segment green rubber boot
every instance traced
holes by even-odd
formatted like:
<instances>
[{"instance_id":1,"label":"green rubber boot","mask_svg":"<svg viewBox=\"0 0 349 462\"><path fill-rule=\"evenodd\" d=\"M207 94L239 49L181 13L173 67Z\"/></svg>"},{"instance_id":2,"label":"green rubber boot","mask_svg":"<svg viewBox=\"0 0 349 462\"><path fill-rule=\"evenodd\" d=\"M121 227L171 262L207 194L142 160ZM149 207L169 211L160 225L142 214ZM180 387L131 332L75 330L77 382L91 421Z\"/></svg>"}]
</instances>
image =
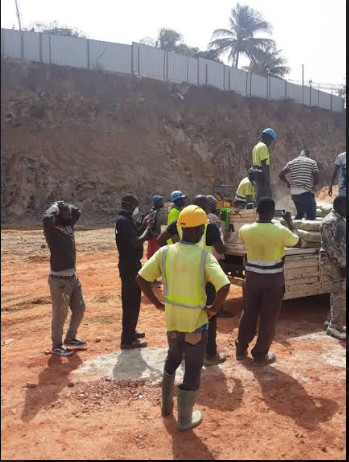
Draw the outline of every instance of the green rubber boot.
<instances>
[{"instance_id":1,"label":"green rubber boot","mask_svg":"<svg viewBox=\"0 0 349 462\"><path fill-rule=\"evenodd\" d=\"M173 392L175 377L175 372L171 375L164 371L163 375L162 388L162 399L161 408L162 416L168 416L172 413L173 405Z\"/></svg>"},{"instance_id":2,"label":"green rubber boot","mask_svg":"<svg viewBox=\"0 0 349 462\"><path fill-rule=\"evenodd\" d=\"M178 387L178 419L177 428L181 431L185 431L195 427L199 425L202 421L202 415L200 411L193 411L193 407L195 399L196 391L188 391L182 390Z\"/></svg>"}]
</instances>

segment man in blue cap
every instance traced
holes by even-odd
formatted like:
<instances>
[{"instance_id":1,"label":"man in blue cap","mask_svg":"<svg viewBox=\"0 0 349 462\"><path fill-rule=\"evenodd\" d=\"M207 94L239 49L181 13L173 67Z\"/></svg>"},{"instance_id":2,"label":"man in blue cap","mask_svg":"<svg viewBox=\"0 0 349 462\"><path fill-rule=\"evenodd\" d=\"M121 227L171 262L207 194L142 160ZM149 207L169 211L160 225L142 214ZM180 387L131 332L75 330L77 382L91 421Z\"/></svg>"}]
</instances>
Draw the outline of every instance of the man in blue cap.
<instances>
[{"instance_id":1,"label":"man in blue cap","mask_svg":"<svg viewBox=\"0 0 349 462\"><path fill-rule=\"evenodd\" d=\"M167 226L168 225L169 225L175 221L178 220L179 215L182 209L184 208L187 196L185 195L180 191L173 191L171 194L170 199L173 203L174 204L170 210L168 214ZM167 244L171 244L173 243L172 239L167 240Z\"/></svg>"},{"instance_id":2,"label":"man in blue cap","mask_svg":"<svg viewBox=\"0 0 349 462\"><path fill-rule=\"evenodd\" d=\"M270 156L268 148L275 139L276 135L275 131L271 128L268 128L262 131L261 141L253 148L252 157L254 176L257 188L256 194L256 198L257 202L262 197L272 197L272 193L270 183Z\"/></svg>"},{"instance_id":3,"label":"man in blue cap","mask_svg":"<svg viewBox=\"0 0 349 462\"><path fill-rule=\"evenodd\" d=\"M159 195L155 195L152 199L153 205L149 213L154 216L154 223L150 231L152 237L148 241L147 256L148 261L152 256L160 247L156 240L156 239L161 233L161 228L162 216L161 211L164 207L164 202L163 197Z\"/></svg>"}]
</instances>

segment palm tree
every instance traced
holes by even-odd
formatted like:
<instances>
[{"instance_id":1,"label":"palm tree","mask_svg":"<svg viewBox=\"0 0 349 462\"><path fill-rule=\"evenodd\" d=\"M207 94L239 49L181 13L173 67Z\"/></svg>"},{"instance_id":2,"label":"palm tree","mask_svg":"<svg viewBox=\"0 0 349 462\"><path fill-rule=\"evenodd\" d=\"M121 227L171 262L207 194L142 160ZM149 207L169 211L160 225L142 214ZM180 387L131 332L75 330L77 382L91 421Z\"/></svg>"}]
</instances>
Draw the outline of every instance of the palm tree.
<instances>
[{"instance_id":1,"label":"palm tree","mask_svg":"<svg viewBox=\"0 0 349 462\"><path fill-rule=\"evenodd\" d=\"M237 68L239 61L239 55L244 54L249 57L252 62L254 62L254 58L259 49L275 43L272 39L264 38L257 38L253 36L258 32L264 32L271 33L271 25L263 19L262 15L248 6L241 6L238 2L232 10L230 20L230 29L218 29L213 32L212 39L209 45L209 48L219 51L220 54L229 51L228 59L232 61L233 67Z\"/></svg>"},{"instance_id":2,"label":"palm tree","mask_svg":"<svg viewBox=\"0 0 349 462\"><path fill-rule=\"evenodd\" d=\"M244 67L244 69L253 73L264 76L283 77L290 72L290 68L286 66L285 67L286 61L280 54L283 50L276 50L273 46L268 46L264 49L257 50L254 54L253 60L251 59L250 65Z\"/></svg>"},{"instance_id":3,"label":"palm tree","mask_svg":"<svg viewBox=\"0 0 349 462\"><path fill-rule=\"evenodd\" d=\"M158 47L164 50L170 51L174 51L179 45L182 41L182 35L175 31L176 30L162 28L160 31L158 38Z\"/></svg>"}]
</instances>

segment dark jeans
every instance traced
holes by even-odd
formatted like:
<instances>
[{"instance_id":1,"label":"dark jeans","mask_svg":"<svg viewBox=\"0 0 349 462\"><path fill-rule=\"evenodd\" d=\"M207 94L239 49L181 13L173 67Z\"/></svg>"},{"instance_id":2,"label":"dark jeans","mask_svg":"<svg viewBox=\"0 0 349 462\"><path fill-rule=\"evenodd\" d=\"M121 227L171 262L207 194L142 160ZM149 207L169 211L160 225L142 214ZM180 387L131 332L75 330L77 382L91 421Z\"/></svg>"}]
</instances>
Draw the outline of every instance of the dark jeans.
<instances>
[{"instance_id":1,"label":"dark jeans","mask_svg":"<svg viewBox=\"0 0 349 462\"><path fill-rule=\"evenodd\" d=\"M136 281L136 277L141 267L141 261L132 261L130 262L125 262L119 263L119 269L122 287L122 308L123 312L122 321L122 329L121 344L131 344L135 339L135 332L139 316L141 297L141 291Z\"/></svg>"},{"instance_id":2,"label":"dark jeans","mask_svg":"<svg viewBox=\"0 0 349 462\"><path fill-rule=\"evenodd\" d=\"M256 203L262 197L272 197L272 193L270 185L266 183L266 178L265 180L264 172L255 172L254 175L255 175L256 189Z\"/></svg>"},{"instance_id":3,"label":"dark jeans","mask_svg":"<svg viewBox=\"0 0 349 462\"><path fill-rule=\"evenodd\" d=\"M183 390L192 391L196 391L200 388L201 370L204 363L204 359L207 342L207 331L202 332L201 340L195 345L193 345L185 341L185 333L175 331L167 332L169 349L165 363L164 370L171 375L175 372L180 365L184 356L185 364L185 369L183 383L178 387Z\"/></svg>"},{"instance_id":4,"label":"dark jeans","mask_svg":"<svg viewBox=\"0 0 349 462\"><path fill-rule=\"evenodd\" d=\"M280 285L280 275L274 277L276 284L273 284L273 276L270 275L266 278L248 273L245 278L243 297L243 309L240 320L238 338L236 342L238 351L243 352L247 350L249 344L257 333L257 324L259 319L258 340L251 352L254 359L264 359L268 352L275 334L276 322L280 311L285 290L285 287Z\"/></svg>"},{"instance_id":5,"label":"dark jeans","mask_svg":"<svg viewBox=\"0 0 349 462\"><path fill-rule=\"evenodd\" d=\"M209 319L208 330L208 339L207 343L206 354L210 356L215 356L217 353L216 335L217 331L217 315ZM216 297L216 292L214 287L211 283L207 283L205 288L206 290L207 300L206 304L211 306L214 302Z\"/></svg>"},{"instance_id":6,"label":"dark jeans","mask_svg":"<svg viewBox=\"0 0 349 462\"><path fill-rule=\"evenodd\" d=\"M316 204L315 197L313 193L309 191L304 193L291 196L297 210L297 214L295 219L301 219L305 217L309 220L316 220Z\"/></svg>"}]
</instances>

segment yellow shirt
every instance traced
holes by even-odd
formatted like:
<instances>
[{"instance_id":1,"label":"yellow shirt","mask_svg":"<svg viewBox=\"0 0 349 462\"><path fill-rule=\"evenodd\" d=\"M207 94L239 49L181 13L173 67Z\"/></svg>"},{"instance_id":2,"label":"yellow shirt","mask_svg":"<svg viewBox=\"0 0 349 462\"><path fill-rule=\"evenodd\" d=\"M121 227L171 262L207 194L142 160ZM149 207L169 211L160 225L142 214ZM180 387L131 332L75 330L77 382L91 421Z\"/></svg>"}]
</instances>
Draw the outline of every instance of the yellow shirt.
<instances>
[{"instance_id":1,"label":"yellow shirt","mask_svg":"<svg viewBox=\"0 0 349 462\"><path fill-rule=\"evenodd\" d=\"M266 144L262 142L259 142L253 149L252 155L252 159L253 165L261 165L263 160L267 161L266 162L266 165L270 165L270 157L268 148Z\"/></svg>"},{"instance_id":2,"label":"yellow shirt","mask_svg":"<svg viewBox=\"0 0 349 462\"><path fill-rule=\"evenodd\" d=\"M243 178L240 183L236 192L235 200L242 200L242 201L246 199L246 196L252 196L252 199L255 200L255 192L253 184L250 181L248 177Z\"/></svg>"},{"instance_id":3,"label":"yellow shirt","mask_svg":"<svg viewBox=\"0 0 349 462\"><path fill-rule=\"evenodd\" d=\"M197 288L198 275L197 273L200 269L200 261L203 250L194 244L180 242L170 246L167 251L166 264L166 269L167 295L173 299L183 300L188 299L197 299L198 295L197 291L199 288L201 295L201 287ZM168 331L193 332L208 322L207 312L203 309L197 308L196 309L165 303L166 327ZM225 285L229 284L229 280L216 259L209 251L205 261L204 272L204 284L209 282L215 287L216 291L220 290ZM146 281L151 282L163 275L162 260L164 251L167 247L161 247L147 262L138 273ZM206 304L206 294L204 291L202 303Z\"/></svg>"},{"instance_id":4,"label":"yellow shirt","mask_svg":"<svg viewBox=\"0 0 349 462\"><path fill-rule=\"evenodd\" d=\"M167 226L168 225L170 225L173 221L178 220L180 212L180 210L175 207L174 207L172 208L171 208L168 214ZM172 239L168 239L167 242L167 244L173 244L173 243Z\"/></svg>"},{"instance_id":5,"label":"yellow shirt","mask_svg":"<svg viewBox=\"0 0 349 462\"><path fill-rule=\"evenodd\" d=\"M241 227L239 233L239 241L245 244L247 251L247 261L245 267L246 270L261 274L271 274L278 273L283 271L285 251L285 247L293 247L299 242L299 236L295 234L285 227L280 224L266 223L260 223L256 222L252 224L246 224Z\"/></svg>"}]
</instances>

